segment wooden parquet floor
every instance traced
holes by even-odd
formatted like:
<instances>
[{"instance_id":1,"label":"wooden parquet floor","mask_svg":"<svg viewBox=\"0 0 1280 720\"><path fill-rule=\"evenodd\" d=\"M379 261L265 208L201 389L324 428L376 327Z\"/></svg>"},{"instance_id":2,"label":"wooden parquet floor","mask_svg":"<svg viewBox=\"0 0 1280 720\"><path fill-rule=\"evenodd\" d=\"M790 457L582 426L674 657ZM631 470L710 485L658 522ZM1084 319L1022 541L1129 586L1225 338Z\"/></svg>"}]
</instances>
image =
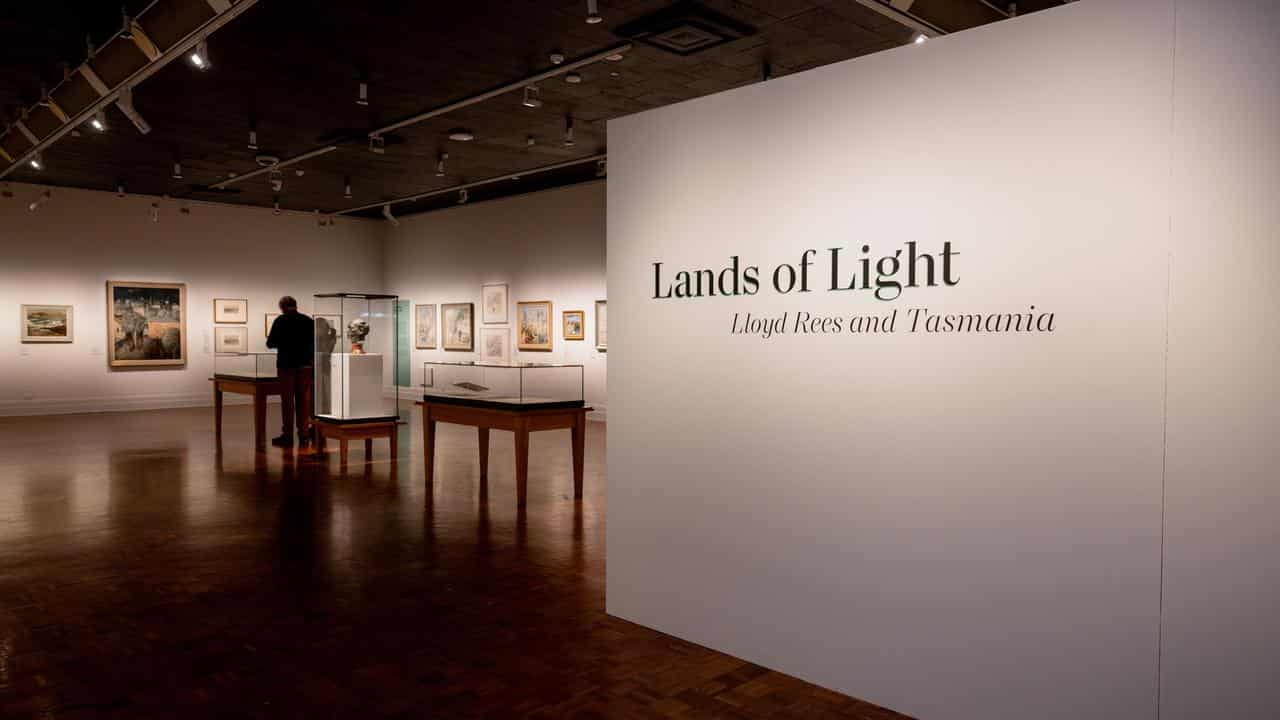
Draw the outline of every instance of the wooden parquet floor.
<instances>
[{"instance_id":1,"label":"wooden parquet floor","mask_svg":"<svg viewBox=\"0 0 1280 720\"><path fill-rule=\"evenodd\" d=\"M419 431L403 427L401 462L388 463L385 443L377 443L371 463L356 446L347 473L336 462L299 459L278 450L254 454L247 407L227 409L224 451L216 452L210 409L0 420L0 718L696 718L899 718L903 716L604 614L605 425L589 423L586 498L573 501L567 431L536 434L532 440L529 507L516 513L511 434L493 434L489 488L479 486L475 430L441 425L437 484L429 494L424 486Z\"/></svg>"}]
</instances>

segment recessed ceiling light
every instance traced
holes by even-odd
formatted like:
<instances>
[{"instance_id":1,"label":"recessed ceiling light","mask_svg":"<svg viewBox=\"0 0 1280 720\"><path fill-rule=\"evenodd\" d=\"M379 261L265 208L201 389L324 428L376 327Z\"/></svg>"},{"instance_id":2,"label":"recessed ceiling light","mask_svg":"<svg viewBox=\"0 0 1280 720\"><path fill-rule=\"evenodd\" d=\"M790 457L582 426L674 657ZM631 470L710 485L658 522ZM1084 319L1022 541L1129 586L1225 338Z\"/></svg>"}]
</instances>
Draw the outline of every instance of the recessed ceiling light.
<instances>
[{"instance_id":1,"label":"recessed ceiling light","mask_svg":"<svg viewBox=\"0 0 1280 720\"><path fill-rule=\"evenodd\" d=\"M572 84L580 84L583 80L582 75L576 72L571 71L565 75L565 82Z\"/></svg>"},{"instance_id":2,"label":"recessed ceiling light","mask_svg":"<svg viewBox=\"0 0 1280 720\"><path fill-rule=\"evenodd\" d=\"M588 13L585 22L588 24L599 24L603 20L598 11L598 0L587 0L587 5Z\"/></svg>"},{"instance_id":3,"label":"recessed ceiling light","mask_svg":"<svg viewBox=\"0 0 1280 720\"><path fill-rule=\"evenodd\" d=\"M189 61L198 69L202 71L208 70L211 66L208 50L207 41L202 38L197 44L193 51L188 56Z\"/></svg>"},{"instance_id":4,"label":"recessed ceiling light","mask_svg":"<svg viewBox=\"0 0 1280 720\"><path fill-rule=\"evenodd\" d=\"M33 156L29 159L29 164L33 169L38 170L42 170L44 167L43 161L41 155L38 153Z\"/></svg>"},{"instance_id":5,"label":"recessed ceiling light","mask_svg":"<svg viewBox=\"0 0 1280 720\"><path fill-rule=\"evenodd\" d=\"M917 33L913 39L913 44L920 44L925 43L929 39L928 36L923 33Z\"/></svg>"},{"instance_id":6,"label":"recessed ceiling light","mask_svg":"<svg viewBox=\"0 0 1280 720\"><path fill-rule=\"evenodd\" d=\"M619 62L623 60L625 56L623 53L619 52L608 55L603 58L608 62Z\"/></svg>"},{"instance_id":7,"label":"recessed ceiling light","mask_svg":"<svg viewBox=\"0 0 1280 720\"><path fill-rule=\"evenodd\" d=\"M464 128L456 128L449 131L448 137L450 140L462 142L469 142L475 139L474 133Z\"/></svg>"},{"instance_id":8,"label":"recessed ceiling light","mask_svg":"<svg viewBox=\"0 0 1280 720\"><path fill-rule=\"evenodd\" d=\"M105 132L107 128L104 112L98 111L90 121L90 124L93 129L99 132Z\"/></svg>"}]
</instances>

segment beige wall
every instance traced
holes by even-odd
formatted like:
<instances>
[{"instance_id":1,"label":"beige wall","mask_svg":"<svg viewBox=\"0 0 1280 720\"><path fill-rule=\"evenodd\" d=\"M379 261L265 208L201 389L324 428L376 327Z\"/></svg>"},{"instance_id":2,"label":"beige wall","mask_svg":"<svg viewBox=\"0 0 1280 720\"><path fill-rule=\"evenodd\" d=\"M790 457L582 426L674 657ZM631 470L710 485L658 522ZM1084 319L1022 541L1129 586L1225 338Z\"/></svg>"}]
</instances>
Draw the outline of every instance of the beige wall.
<instances>
[{"instance_id":1,"label":"beige wall","mask_svg":"<svg viewBox=\"0 0 1280 720\"><path fill-rule=\"evenodd\" d=\"M480 303L481 284L508 283L511 303L509 328L513 328L516 301L549 300L553 303L554 324L553 352L513 352L513 361L578 363L584 366L587 400L597 409L591 419L603 419L606 414L606 353L597 352L594 343L594 302L605 297L605 183L592 183L405 218L399 228L386 228L385 278L388 290L416 303L476 303L476 340L481 326ZM414 384L421 382L424 360L478 360L478 353L413 350ZM571 308L586 311L586 340L566 342L562 336L561 313Z\"/></svg>"},{"instance_id":2,"label":"beige wall","mask_svg":"<svg viewBox=\"0 0 1280 720\"><path fill-rule=\"evenodd\" d=\"M212 370L212 298L248 298L250 314L249 333L253 350L264 350L263 316L283 293L295 295L306 310L315 292L380 291L383 286L380 223L348 219L324 230L307 214L273 215L269 210L212 205L192 205L191 215L180 215L176 203L162 202L160 223L150 222L150 197L117 198L115 194L54 188L52 200L32 214L26 207L44 188L14 184L15 198L0 200L0 415L11 415L139 409L211 404L209 380ZM107 367L105 282L109 280L179 282L187 284L188 364L182 369L111 370ZM72 304L76 310L74 344L19 344L19 304Z\"/></svg>"}]
</instances>

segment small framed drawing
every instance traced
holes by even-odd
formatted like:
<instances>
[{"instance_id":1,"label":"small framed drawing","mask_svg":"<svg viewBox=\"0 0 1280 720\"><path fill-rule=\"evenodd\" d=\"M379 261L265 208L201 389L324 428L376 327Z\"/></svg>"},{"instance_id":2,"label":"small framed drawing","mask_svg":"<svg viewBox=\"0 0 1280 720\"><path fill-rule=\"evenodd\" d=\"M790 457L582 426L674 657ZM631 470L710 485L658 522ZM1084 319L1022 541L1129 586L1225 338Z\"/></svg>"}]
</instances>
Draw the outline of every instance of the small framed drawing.
<instances>
[{"instance_id":1,"label":"small framed drawing","mask_svg":"<svg viewBox=\"0 0 1280 720\"><path fill-rule=\"evenodd\" d=\"M517 320L518 348L523 351L552 351L552 332L551 328L552 306L551 301L527 301L517 303Z\"/></svg>"},{"instance_id":2,"label":"small framed drawing","mask_svg":"<svg viewBox=\"0 0 1280 720\"><path fill-rule=\"evenodd\" d=\"M509 322L509 293L507 284L487 284L482 286L482 324L504 324Z\"/></svg>"},{"instance_id":3,"label":"small framed drawing","mask_svg":"<svg viewBox=\"0 0 1280 720\"><path fill-rule=\"evenodd\" d=\"M569 310L562 313L563 338L567 341L581 341L585 339L585 312L581 310Z\"/></svg>"},{"instance_id":4,"label":"small framed drawing","mask_svg":"<svg viewBox=\"0 0 1280 720\"><path fill-rule=\"evenodd\" d=\"M441 341L442 348L447 351L474 351L474 303L453 303L441 305L442 332Z\"/></svg>"},{"instance_id":5,"label":"small framed drawing","mask_svg":"<svg viewBox=\"0 0 1280 720\"><path fill-rule=\"evenodd\" d=\"M597 350L603 352L607 350L607 300L597 300L595 303L595 337Z\"/></svg>"},{"instance_id":6,"label":"small framed drawing","mask_svg":"<svg viewBox=\"0 0 1280 720\"><path fill-rule=\"evenodd\" d=\"M276 318L280 317L280 313L271 312L265 313L264 322L264 337L269 337L272 326Z\"/></svg>"},{"instance_id":7,"label":"small framed drawing","mask_svg":"<svg viewBox=\"0 0 1280 720\"><path fill-rule=\"evenodd\" d=\"M415 348L420 349L435 349L437 342L436 338L437 334L437 306L433 304L420 304L415 306Z\"/></svg>"},{"instance_id":8,"label":"small framed drawing","mask_svg":"<svg viewBox=\"0 0 1280 720\"><path fill-rule=\"evenodd\" d=\"M248 299L236 299L214 298L213 303L215 323L248 323Z\"/></svg>"},{"instance_id":9,"label":"small framed drawing","mask_svg":"<svg viewBox=\"0 0 1280 720\"><path fill-rule=\"evenodd\" d=\"M511 353L509 328L504 327L496 328L485 327L480 329L480 341L481 345L480 354L482 362L496 364L509 364Z\"/></svg>"},{"instance_id":10,"label":"small framed drawing","mask_svg":"<svg viewBox=\"0 0 1280 720\"><path fill-rule=\"evenodd\" d=\"M214 342L215 352L220 354L227 353L243 353L248 351L248 326L220 326L214 328Z\"/></svg>"},{"instance_id":11,"label":"small framed drawing","mask_svg":"<svg viewBox=\"0 0 1280 720\"><path fill-rule=\"evenodd\" d=\"M69 305L20 305L21 343L69 343L74 342L73 307Z\"/></svg>"}]
</instances>

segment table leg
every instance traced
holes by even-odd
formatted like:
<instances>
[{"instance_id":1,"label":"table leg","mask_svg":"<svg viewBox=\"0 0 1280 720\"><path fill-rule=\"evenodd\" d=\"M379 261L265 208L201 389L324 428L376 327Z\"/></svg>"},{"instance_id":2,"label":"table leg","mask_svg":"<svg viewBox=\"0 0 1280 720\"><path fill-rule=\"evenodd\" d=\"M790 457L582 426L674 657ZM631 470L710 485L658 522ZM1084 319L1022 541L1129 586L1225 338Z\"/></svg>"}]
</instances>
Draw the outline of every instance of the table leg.
<instances>
[{"instance_id":1,"label":"table leg","mask_svg":"<svg viewBox=\"0 0 1280 720\"><path fill-rule=\"evenodd\" d=\"M429 406L423 405L422 419L424 446L424 461L427 493L429 498L433 487L435 444L435 422L431 416Z\"/></svg>"},{"instance_id":2,"label":"table leg","mask_svg":"<svg viewBox=\"0 0 1280 720\"><path fill-rule=\"evenodd\" d=\"M517 507L526 507L527 499L528 463L529 455L529 431L523 419L518 421L515 430L516 479L517 487Z\"/></svg>"},{"instance_id":3,"label":"table leg","mask_svg":"<svg viewBox=\"0 0 1280 720\"><path fill-rule=\"evenodd\" d=\"M572 432L572 442L574 485L574 499L581 499L583 495L584 463L585 435L585 412L576 412Z\"/></svg>"},{"instance_id":4,"label":"table leg","mask_svg":"<svg viewBox=\"0 0 1280 720\"><path fill-rule=\"evenodd\" d=\"M348 464L349 456L349 440L345 437L339 437L340 447L340 465L345 468Z\"/></svg>"},{"instance_id":5,"label":"table leg","mask_svg":"<svg viewBox=\"0 0 1280 720\"><path fill-rule=\"evenodd\" d=\"M478 427L479 462L480 466L480 478L482 482L487 481L488 477L489 453L489 444L490 430L486 427Z\"/></svg>"},{"instance_id":6,"label":"table leg","mask_svg":"<svg viewBox=\"0 0 1280 720\"><path fill-rule=\"evenodd\" d=\"M372 457L373 449L373 438L366 438L364 442L364 453L366 462L370 461Z\"/></svg>"},{"instance_id":7,"label":"table leg","mask_svg":"<svg viewBox=\"0 0 1280 720\"><path fill-rule=\"evenodd\" d=\"M254 410L254 428L255 446L259 451L266 447L265 435L266 437L266 394L256 390L253 396Z\"/></svg>"},{"instance_id":8,"label":"table leg","mask_svg":"<svg viewBox=\"0 0 1280 720\"><path fill-rule=\"evenodd\" d=\"M222 439L223 417L223 391L216 380L214 386L215 416L215 431L217 444L221 447Z\"/></svg>"},{"instance_id":9,"label":"table leg","mask_svg":"<svg viewBox=\"0 0 1280 720\"><path fill-rule=\"evenodd\" d=\"M393 462L397 460L398 456L398 425L393 425L389 438L390 448L390 455Z\"/></svg>"}]
</instances>

